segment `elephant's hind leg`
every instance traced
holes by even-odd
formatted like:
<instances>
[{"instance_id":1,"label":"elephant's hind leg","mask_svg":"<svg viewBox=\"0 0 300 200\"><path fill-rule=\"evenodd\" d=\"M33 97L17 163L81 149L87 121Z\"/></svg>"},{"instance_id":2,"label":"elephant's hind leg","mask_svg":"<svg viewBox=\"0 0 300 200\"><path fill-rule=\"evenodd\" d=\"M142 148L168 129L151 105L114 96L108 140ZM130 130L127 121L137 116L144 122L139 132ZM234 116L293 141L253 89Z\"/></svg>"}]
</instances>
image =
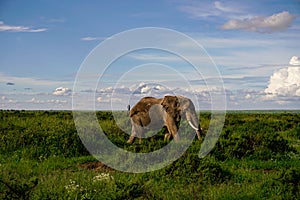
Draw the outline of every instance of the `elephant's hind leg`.
<instances>
[{"instance_id":1,"label":"elephant's hind leg","mask_svg":"<svg viewBox=\"0 0 300 200\"><path fill-rule=\"evenodd\" d=\"M132 144L136 136L139 135L138 132L136 125L133 125L132 127L132 131L130 136L128 140L127 141L128 144Z\"/></svg>"},{"instance_id":2,"label":"elephant's hind leg","mask_svg":"<svg viewBox=\"0 0 300 200\"><path fill-rule=\"evenodd\" d=\"M139 138L139 142L141 145L142 141L142 137L144 133L144 131L143 127L138 125L134 125L133 127L132 125L132 132L130 137L127 142L127 143L132 144L135 138L135 137Z\"/></svg>"},{"instance_id":3,"label":"elephant's hind leg","mask_svg":"<svg viewBox=\"0 0 300 200\"><path fill-rule=\"evenodd\" d=\"M134 140L135 136L131 135L129 139L127 141L128 144L132 144Z\"/></svg>"}]
</instances>

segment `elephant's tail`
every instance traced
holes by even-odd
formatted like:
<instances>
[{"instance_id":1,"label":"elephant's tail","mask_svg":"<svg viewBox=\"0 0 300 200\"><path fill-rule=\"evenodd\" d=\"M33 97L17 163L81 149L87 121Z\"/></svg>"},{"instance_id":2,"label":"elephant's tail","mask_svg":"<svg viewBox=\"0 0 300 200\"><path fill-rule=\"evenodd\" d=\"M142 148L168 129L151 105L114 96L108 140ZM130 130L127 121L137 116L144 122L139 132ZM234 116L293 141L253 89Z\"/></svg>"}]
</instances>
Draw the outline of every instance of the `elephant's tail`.
<instances>
[{"instance_id":1,"label":"elephant's tail","mask_svg":"<svg viewBox=\"0 0 300 200\"><path fill-rule=\"evenodd\" d=\"M129 104L127 106L127 115L130 115L130 110L131 108Z\"/></svg>"}]
</instances>

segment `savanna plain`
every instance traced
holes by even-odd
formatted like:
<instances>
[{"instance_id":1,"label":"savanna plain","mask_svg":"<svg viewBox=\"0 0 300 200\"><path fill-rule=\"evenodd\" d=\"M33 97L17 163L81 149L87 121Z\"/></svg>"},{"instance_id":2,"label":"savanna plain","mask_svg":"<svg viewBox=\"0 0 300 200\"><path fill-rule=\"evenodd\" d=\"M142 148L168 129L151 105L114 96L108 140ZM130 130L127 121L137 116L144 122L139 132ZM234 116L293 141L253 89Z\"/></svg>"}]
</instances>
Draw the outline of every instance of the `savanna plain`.
<instances>
[{"instance_id":1,"label":"savanna plain","mask_svg":"<svg viewBox=\"0 0 300 200\"><path fill-rule=\"evenodd\" d=\"M300 111L227 111L225 123L220 137L216 145L208 155L200 159L198 155L202 142L195 139L192 144L180 158L171 164L159 170L145 173L130 173L117 171L105 165L90 155L78 136L71 111L34 111L0 110L0 199L162 199L300 199ZM137 140L132 144L127 144L128 135L119 128L111 112L100 111L96 113L100 125L107 137L117 146L132 152L149 152L159 149L167 144L164 140L163 130L150 138L143 139L141 145ZM205 111L200 111L200 123L206 134L209 125L211 114ZM125 118L123 123L127 123Z\"/></svg>"}]
</instances>

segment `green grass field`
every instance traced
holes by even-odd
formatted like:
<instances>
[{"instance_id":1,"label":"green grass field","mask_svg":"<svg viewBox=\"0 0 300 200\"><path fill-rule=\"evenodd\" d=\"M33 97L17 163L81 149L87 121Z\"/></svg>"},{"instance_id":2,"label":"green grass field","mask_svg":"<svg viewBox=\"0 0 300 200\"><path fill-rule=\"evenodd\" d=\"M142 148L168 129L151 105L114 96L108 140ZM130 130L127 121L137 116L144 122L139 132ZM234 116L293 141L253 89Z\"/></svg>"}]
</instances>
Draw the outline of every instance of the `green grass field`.
<instances>
[{"instance_id":1,"label":"green grass field","mask_svg":"<svg viewBox=\"0 0 300 200\"><path fill-rule=\"evenodd\" d=\"M91 156L82 144L75 127L72 112L68 111L0 111L0 199L300 199L300 111L234 111L226 113L226 119L222 133L216 146L210 154L202 159L197 156L201 146L201 141L195 140L181 158L165 168L152 172L136 174L117 171L104 165ZM118 146L133 152L148 152L160 148L166 144L163 140L163 134L159 133L151 138L144 139L141 145L137 142L131 145L125 144L129 136L120 130L114 121L111 112L98 112L97 116L100 124L109 139ZM209 112L202 112L200 121L203 128L207 130L210 119Z\"/></svg>"}]
</instances>

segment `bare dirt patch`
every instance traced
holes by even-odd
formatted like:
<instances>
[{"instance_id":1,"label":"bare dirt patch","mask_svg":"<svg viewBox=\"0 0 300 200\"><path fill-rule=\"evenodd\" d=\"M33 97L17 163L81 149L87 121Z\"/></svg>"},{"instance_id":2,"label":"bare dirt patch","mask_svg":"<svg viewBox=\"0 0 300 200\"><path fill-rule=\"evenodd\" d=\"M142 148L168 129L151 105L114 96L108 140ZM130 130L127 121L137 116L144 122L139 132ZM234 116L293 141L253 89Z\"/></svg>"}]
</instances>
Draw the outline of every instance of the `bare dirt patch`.
<instances>
[{"instance_id":1,"label":"bare dirt patch","mask_svg":"<svg viewBox=\"0 0 300 200\"><path fill-rule=\"evenodd\" d=\"M105 171L105 172L109 171L113 171L115 170L107 166L101 162L97 161L92 161L94 162L89 162L81 164L78 165L79 168L89 170L98 171L96 172L101 171Z\"/></svg>"}]
</instances>

